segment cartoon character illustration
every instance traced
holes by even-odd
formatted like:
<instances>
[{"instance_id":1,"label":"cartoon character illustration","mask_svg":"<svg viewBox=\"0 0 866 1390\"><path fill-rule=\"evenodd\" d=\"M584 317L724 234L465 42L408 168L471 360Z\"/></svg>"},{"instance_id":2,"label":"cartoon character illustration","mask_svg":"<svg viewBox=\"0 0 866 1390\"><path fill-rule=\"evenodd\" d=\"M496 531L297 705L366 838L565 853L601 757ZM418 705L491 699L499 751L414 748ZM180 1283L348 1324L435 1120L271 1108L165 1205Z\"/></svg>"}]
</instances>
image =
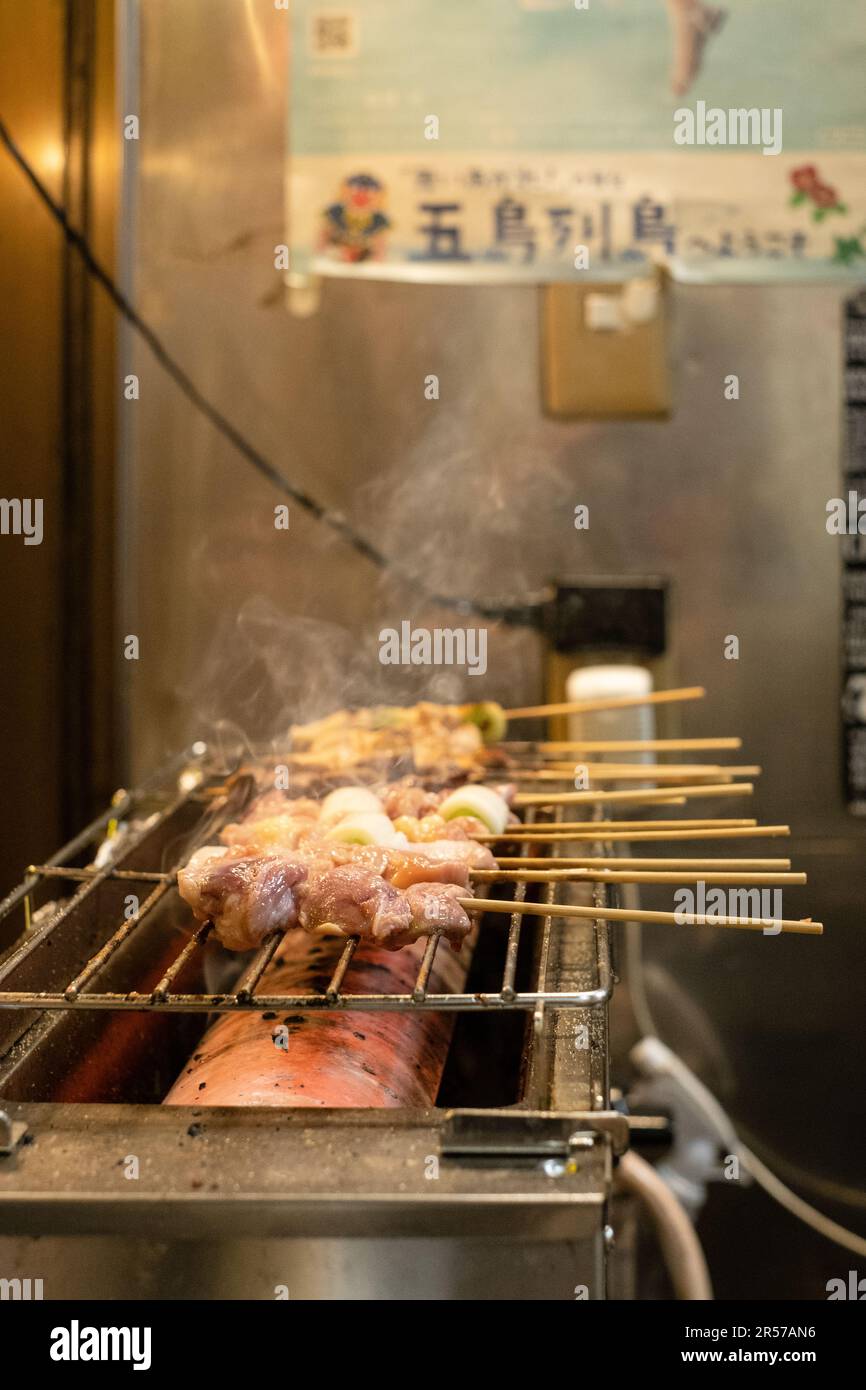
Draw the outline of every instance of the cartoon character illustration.
<instances>
[{"instance_id":1,"label":"cartoon character illustration","mask_svg":"<svg viewBox=\"0 0 866 1390\"><path fill-rule=\"evenodd\" d=\"M704 48L709 38L721 28L727 16L726 9L705 4L702 0L666 0L668 14L673 33L674 47L671 77L671 87L675 96L685 96L701 69Z\"/></svg>"},{"instance_id":2,"label":"cartoon character illustration","mask_svg":"<svg viewBox=\"0 0 866 1390\"><path fill-rule=\"evenodd\" d=\"M383 184L370 174L349 175L341 184L336 201L324 210L320 245L320 249L337 259L352 262L383 258L385 249L385 233L391 224L383 210L386 195Z\"/></svg>"}]
</instances>

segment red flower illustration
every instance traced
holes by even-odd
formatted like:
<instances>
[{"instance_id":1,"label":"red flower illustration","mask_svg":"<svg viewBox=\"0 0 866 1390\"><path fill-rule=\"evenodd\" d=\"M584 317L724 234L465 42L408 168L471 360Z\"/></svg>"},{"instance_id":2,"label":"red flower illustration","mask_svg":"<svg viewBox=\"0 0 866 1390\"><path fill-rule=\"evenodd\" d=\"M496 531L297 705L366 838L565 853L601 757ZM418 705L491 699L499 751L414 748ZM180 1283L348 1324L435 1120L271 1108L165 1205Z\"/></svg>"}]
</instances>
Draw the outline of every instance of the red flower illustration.
<instances>
[{"instance_id":1,"label":"red flower illustration","mask_svg":"<svg viewBox=\"0 0 866 1390\"><path fill-rule=\"evenodd\" d=\"M791 171L789 177L795 190L790 199L791 207L811 201L813 220L820 223L829 212L844 214L847 210L840 200L838 192L835 188L822 182L815 165L803 165Z\"/></svg>"},{"instance_id":2,"label":"red flower illustration","mask_svg":"<svg viewBox=\"0 0 866 1390\"><path fill-rule=\"evenodd\" d=\"M838 194L835 189L827 185L817 182L810 190L811 198L817 206L823 208L832 208L838 205Z\"/></svg>"},{"instance_id":3,"label":"red flower illustration","mask_svg":"<svg viewBox=\"0 0 866 1390\"><path fill-rule=\"evenodd\" d=\"M819 183L816 166L807 165L800 167L792 172L790 176L792 184L800 192L808 194Z\"/></svg>"}]
</instances>

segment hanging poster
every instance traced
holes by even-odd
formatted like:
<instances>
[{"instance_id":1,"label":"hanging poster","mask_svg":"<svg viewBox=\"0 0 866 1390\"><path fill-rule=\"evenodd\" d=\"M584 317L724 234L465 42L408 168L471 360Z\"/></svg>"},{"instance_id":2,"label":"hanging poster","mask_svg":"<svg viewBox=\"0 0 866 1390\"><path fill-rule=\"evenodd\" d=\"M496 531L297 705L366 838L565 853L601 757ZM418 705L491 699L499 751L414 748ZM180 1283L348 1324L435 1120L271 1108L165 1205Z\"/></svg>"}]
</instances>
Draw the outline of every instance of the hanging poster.
<instances>
[{"instance_id":1,"label":"hanging poster","mask_svg":"<svg viewBox=\"0 0 866 1390\"><path fill-rule=\"evenodd\" d=\"M866 263L866 21L862 0L732 0L720 5L694 0L293 0L287 194L291 275L328 274L435 281L614 279L662 262L679 279L731 281L862 276Z\"/></svg>"}]
</instances>

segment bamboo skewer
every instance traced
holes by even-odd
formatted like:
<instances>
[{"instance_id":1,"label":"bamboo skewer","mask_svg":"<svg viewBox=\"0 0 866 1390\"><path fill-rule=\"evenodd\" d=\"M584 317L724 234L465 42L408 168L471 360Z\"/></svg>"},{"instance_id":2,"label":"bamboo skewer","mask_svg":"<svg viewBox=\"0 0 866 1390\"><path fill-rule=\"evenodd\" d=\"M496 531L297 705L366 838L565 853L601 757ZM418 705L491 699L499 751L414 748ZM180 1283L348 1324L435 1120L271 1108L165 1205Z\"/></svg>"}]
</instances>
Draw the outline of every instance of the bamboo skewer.
<instances>
[{"instance_id":1,"label":"bamboo skewer","mask_svg":"<svg viewBox=\"0 0 866 1390\"><path fill-rule=\"evenodd\" d=\"M552 821L539 823L534 827L521 823L509 831L503 832L502 838L509 838L533 835L535 830L558 833L572 831L583 832L613 830L617 831L628 830L697 829L720 828L753 827L759 823L753 818L681 818L668 820L622 820L616 819L608 820Z\"/></svg>"},{"instance_id":2,"label":"bamboo skewer","mask_svg":"<svg viewBox=\"0 0 866 1390\"><path fill-rule=\"evenodd\" d=\"M587 857L556 857L555 864L562 868L597 868L664 870L679 869L697 872L704 869L710 872L725 870L785 871L791 869L791 860L787 858L723 858L619 857L615 856ZM552 862L549 856L496 856L499 867L548 868Z\"/></svg>"},{"instance_id":3,"label":"bamboo skewer","mask_svg":"<svg viewBox=\"0 0 866 1390\"><path fill-rule=\"evenodd\" d=\"M654 782L694 778L723 778L728 779L738 776L752 777L761 775L762 769L759 765L735 766L712 765L636 764L612 764L598 763L572 764L554 768L514 770L513 780L542 781L560 781L575 775L577 768L592 781L624 781L633 780Z\"/></svg>"},{"instance_id":4,"label":"bamboo skewer","mask_svg":"<svg viewBox=\"0 0 866 1390\"><path fill-rule=\"evenodd\" d=\"M617 709L701 699L706 693L703 687L697 686L658 691L638 696L623 696L528 706L502 711L507 719L543 717L561 714L590 713Z\"/></svg>"},{"instance_id":5,"label":"bamboo skewer","mask_svg":"<svg viewBox=\"0 0 866 1390\"><path fill-rule=\"evenodd\" d=\"M527 741L503 741L497 746L507 753L557 754L573 752L594 753L695 751L700 750L739 750L742 746L742 739L738 737L708 737L706 738L666 739Z\"/></svg>"},{"instance_id":6,"label":"bamboo skewer","mask_svg":"<svg viewBox=\"0 0 866 1390\"><path fill-rule=\"evenodd\" d=\"M648 804L669 799L674 794L679 798L738 795L751 795L754 789L752 783L746 783L685 785L670 789L659 788L609 791L576 791L556 793L517 793L513 800L513 807L542 806L604 802L630 802L638 804Z\"/></svg>"},{"instance_id":7,"label":"bamboo skewer","mask_svg":"<svg viewBox=\"0 0 866 1390\"><path fill-rule=\"evenodd\" d=\"M524 829L514 833L506 831L499 835L476 835L472 838L482 843L498 843L504 841L559 844L582 841L669 841L689 839L714 839L788 836L791 830L787 825L765 826L759 825L729 828L707 828L680 830L604 831L600 833L591 831L551 834L546 829L539 832Z\"/></svg>"},{"instance_id":8,"label":"bamboo skewer","mask_svg":"<svg viewBox=\"0 0 866 1390\"><path fill-rule=\"evenodd\" d=\"M514 771L514 777L521 777L544 772L545 777L568 777L578 770L591 776L595 773L611 776L632 774L636 777L644 777L646 781L652 781L666 773L673 777L683 777L693 773L698 777L707 777L715 773L723 773L733 777L759 777L763 770L759 763L678 763L641 763L583 762L579 759L570 758L567 762L550 762L540 766L526 766L522 763L508 763L507 770Z\"/></svg>"},{"instance_id":9,"label":"bamboo skewer","mask_svg":"<svg viewBox=\"0 0 866 1390\"><path fill-rule=\"evenodd\" d=\"M522 755L530 755L542 758L572 753L636 753L649 752L734 751L741 749L743 739L736 737L713 738L634 740L504 741L494 746L516 760ZM334 773L332 764L324 753L295 749L282 754L282 762ZM364 759L359 759L352 767L364 766ZM378 760L374 756L369 761L374 765Z\"/></svg>"},{"instance_id":10,"label":"bamboo skewer","mask_svg":"<svg viewBox=\"0 0 866 1390\"><path fill-rule=\"evenodd\" d=\"M574 868L539 869L531 868L472 870L471 877L474 882L523 882L536 883L583 882L678 885L703 882L708 885L776 885L805 884L808 878L804 872L719 872L702 870L680 871L650 871Z\"/></svg>"},{"instance_id":11,"label":"bamboo skewer","mask_svg":"<svg viewBox=\"0 0 866 1390\"><path fill-rule=\"evenodd\" d=\"M823 934L823 924L809 920L778 919L774 921L742 917L713 916L633 909L625 909L567 904L508 903L497 899L462 898L456 900L468 912L485 912L559 918L577 918L594 921L600 920L653 923L668 925L679 925L725 927L759 930L773 929L777 931L816 935Z\"/></svg>"}]
</instances>

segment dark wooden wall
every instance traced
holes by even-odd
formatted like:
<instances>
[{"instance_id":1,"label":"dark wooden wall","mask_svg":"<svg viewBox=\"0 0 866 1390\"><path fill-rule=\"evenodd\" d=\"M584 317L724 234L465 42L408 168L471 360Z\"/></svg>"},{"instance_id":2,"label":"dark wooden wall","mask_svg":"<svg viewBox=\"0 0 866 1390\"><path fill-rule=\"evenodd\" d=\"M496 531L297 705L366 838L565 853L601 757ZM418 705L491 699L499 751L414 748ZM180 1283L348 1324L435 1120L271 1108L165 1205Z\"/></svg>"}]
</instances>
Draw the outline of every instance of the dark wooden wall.
<instances>
[{"instance_id":1,"label":"dark wooden wall","mask_svg":"<svg viewBox=\"0 0 866 1390\"><path fill-rule=\"evenodd\" d=\"M13 885L27 863L47 855L90 814L114 782L113 696L114 326L112 309L86 275L50 214L4 148L0 153L0 497L44 499L43 544L25 547L22 536L0 535L0 895ZM114 0L0 0L0 116L36 173L87 234L99 256L113 265L116 198L117 121L114 110Z\"/></svg>"}]
</instances>

